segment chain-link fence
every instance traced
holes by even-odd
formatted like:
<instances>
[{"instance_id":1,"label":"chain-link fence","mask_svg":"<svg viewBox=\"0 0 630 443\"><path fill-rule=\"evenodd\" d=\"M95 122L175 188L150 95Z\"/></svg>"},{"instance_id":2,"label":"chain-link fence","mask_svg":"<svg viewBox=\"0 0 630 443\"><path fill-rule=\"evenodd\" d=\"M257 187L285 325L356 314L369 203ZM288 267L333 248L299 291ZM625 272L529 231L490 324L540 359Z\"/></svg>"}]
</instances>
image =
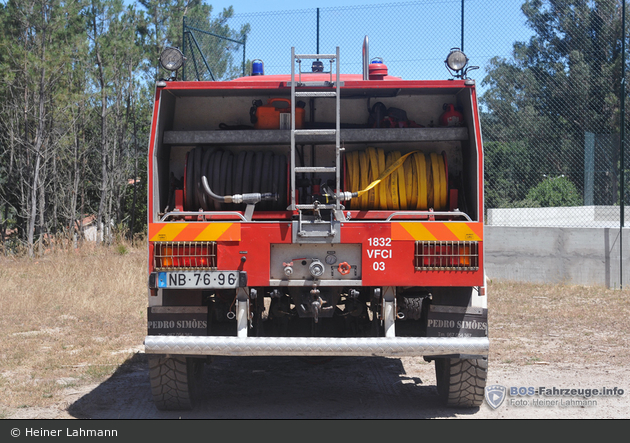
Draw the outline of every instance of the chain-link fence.
<instances>
[{"instance_id":1,"label":"chain-link fence","mask_svg":"<svg viewBox=\"0 0 630 443\"><path fill-rule=\"evenodd\" d=\"M437 79L450 78L443 62L452 47L461 47L477 69L468 74L477 81L480 97L485 154L485 193L486 219L489 224L507 226L620 227L622 195L620 171L620 144L622 53L622 9L620 0L570 0L562 2L535 0L422 0L411 2L328 8L317 8L250 14L236 14L225 22L225 37L219 45L216 41L206 63L217 79L227 79L250 72L251 60L263 60L265 74L285 74L291 71L290 48L295 47L298 53L333 53L338 45L341 51L340 64L342 73L362 73L362 40L368 35L370 57L380 57L387 64L390 74L407 79ZM190 59L195 41L191 37L184 49ZM209 35L193 31L190 35L202 39ZM189 30L201 25L188 23Z\"/></svg>"},{"instance_id":2,"label":"chain-link fence","mask_svg":"<svg viewBox=\"0 0 630 443\"><path fill-rule=\"evenodd\" d=\"M208 23L197 18L183 17L183 52L188 59L182 74L184 80L189 79L201 81L213 81L233 78L246 74L247 35L250 29L247 23L237 27L225 23L219 20Z\"/></svg>"}]
</instances>

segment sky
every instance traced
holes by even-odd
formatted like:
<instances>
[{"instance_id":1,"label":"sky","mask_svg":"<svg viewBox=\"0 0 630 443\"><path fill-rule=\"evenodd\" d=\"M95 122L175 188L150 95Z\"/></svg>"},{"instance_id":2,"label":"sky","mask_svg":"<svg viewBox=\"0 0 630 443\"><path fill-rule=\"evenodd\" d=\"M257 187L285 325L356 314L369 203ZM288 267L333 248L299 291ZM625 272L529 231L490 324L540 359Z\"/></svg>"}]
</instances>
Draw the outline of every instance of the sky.
<instances>
[{"instance_id":1,"label":"sky","mask_svg":"<svg viewBox=\"0 0 630 443\"><path fill-rule=\"evenodd\" d=\"M313 52L313 19L308 15L292 14L296 19L295 27L287 20L281 21L281 16L267 16L271 37L260 33L261 24L260 13L320 9L340 9L339 16L348 22L333 22L340 29L334 36L330 29L335 14L329 11L322 15L322 46L319 53L334 52L335 45L341 46L342 72L361 72L360 54L363 35L370 35L370 57L378 56L395 67L391 74L407 79L449 78L443 62L451 48L461 47L461 0L419 0L415 1L397 0L317 0L312 2L243 0L207 0L213 7L213 14L218 14L222 9L232 5L236 16L245 15L248 21L256 24L247 42L247 59L262 59L270 69L285 69L287 64L284 56L277 61L277 54L290 54L290 47L295 45L297 53ZM480 70L470 71L469 76L477 81L479 86L486 74L485 68L492 57L497 56L510 58L514 41L527 41L532 33L525 25L524 17L520 9L525 0L464 0L464 48L471 65L479 66ZM367 6L396 4L397 10L410 11L406 16L388 17L387 7L371 8ZM296 36L295 28L302 29L306 37Z\"/></svg>"},{"instance_id":2,"label":"sky","mask_svg":"<svg viewBox=\"0 0 630 443\"><path fill-rule=\"evenodd\" d=\"M207 1L213 6L214 12L220 12L224 7L234 6L235 12L238 14L301 9L338 7L351 6L363 6L367 4L376 4L401 3L401 0L378 0L374 1L358 0L320 0L313 2L299 2L288 0L271 0L267 1L253 0L242 0L228 1L222 0L218 1L212 0Z\"/></svg>"},{"instance_id":3,"label":"sky","mask_svg":"<svg viewBox=\"0 0 630 443\"><path fill-rule=\"evenodd\" d=\"M329 10L322 14L322 24L320 53L334 53L336 45L341 48L342 73L361 73L361 53L362 36L370 35L370 58L378 56L395 68L389 74L409 79L449 78L443 62L451 48L461 47L461 0L318 0L306 2L291 0L204 0L213 6L213 15L230 6L234 7L235 17L244 16L230 23L255 23L248 38L246 55L248 60L263 59L267 73L283 73L289 70L288 55L293 45L298 53L314 52L314 14L281 14L286 11ZM492 57L510 58L514 42L528 40L533 33L525 25L524 17L520 9L525 0L464 0L464 51L470 59L470 64L481 68L469 73L469 77L475 79L480 90L485 89L481 84L486 74L485 68ZM396 5L399 11L408 8L409 14L387 16L387 4ZM331 26L339 27L339 32L331 32ZM261 13L279 13L262 16ZM123 0L128 4L136 0ZM336 14L339 21L334 21Z\"/></svg>"},{"instance_id":4,"label":"sky","mask_svg":"<svg viewBox=\"0 0 630 443\"><path fill-rule=\"evenodd\" d=\"M300 42L294 30L309 27L304 33L309 33L308 42L312 47L313 20L310 16L295 14L284 14L285 20L269 27L269 36L261 33L261 18L247 15L252 14L320 9L342 9L338 14L344 22L334 24L342 29L334 36L325 26L331 26L330 11L323 21L323 43L320 53L333 52L336 45L340 47L344 63L342 72L361 72L360 54L363 35L370 35L370 57L379 56L385 61L402 62L417 61L418 70L411 70L408 64L389 74L408 79L436 78L445 74L444 60L450 49L461 46L461 0L317 0L306 2L297 2L293 0L203 0L213 6L213 14L217 14L225 7L234 6L235 16L244 15L244 20L252 20L257 26L256 32L252 32L246 53L248 59L271 59L277 54L290 53L291 46L296 46L296 52L315 52L311 49L299 51ZM470 64L480 66L479 70L471 71L469 76L480 84L486 74L485 68L492 57L510 58L514 41L528 41L532 33L525 25L524 17L520 9L525 0L464 0L465 52L470 60ZM368 6L390 4L404 9L408 6L409 14L398 21L387 16L387 7L373 8ZM380 16L371 18L370 23L361 23L361 17L367 17L372 12ZM293 26L289 17L299 17L303 21ZM287 57L282 57L282 67L277 63L277 69L285 69ZM354 12L353 7L363 7L363 15ZM375 19L383 22L378 26L373 25ZM284 32L279 26L292 28ZM382 34L376 33L378 27L382 28ZM137 0L122 0L128 4Z\"/></svg>"}]
</instances>

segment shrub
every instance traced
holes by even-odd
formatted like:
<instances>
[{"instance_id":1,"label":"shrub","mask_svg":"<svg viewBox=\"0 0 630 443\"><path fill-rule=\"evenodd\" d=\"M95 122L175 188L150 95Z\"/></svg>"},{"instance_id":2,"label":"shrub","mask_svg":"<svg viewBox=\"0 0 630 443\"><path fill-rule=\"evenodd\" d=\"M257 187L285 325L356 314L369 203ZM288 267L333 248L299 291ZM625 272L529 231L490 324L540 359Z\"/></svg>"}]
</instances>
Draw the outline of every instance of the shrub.
<instances>
[{"instance_id":1,"label":"shrub","mask_svg":"<svg viewBox=\"0 0 630 443\"><path fill-rule=\"evenodd\" d=\"M582 205L582 198L574 184L566 176L550 177L545 179L529 190L525 199L537 204L541 207L576 206Z\"/></svg>"}]
</instances>

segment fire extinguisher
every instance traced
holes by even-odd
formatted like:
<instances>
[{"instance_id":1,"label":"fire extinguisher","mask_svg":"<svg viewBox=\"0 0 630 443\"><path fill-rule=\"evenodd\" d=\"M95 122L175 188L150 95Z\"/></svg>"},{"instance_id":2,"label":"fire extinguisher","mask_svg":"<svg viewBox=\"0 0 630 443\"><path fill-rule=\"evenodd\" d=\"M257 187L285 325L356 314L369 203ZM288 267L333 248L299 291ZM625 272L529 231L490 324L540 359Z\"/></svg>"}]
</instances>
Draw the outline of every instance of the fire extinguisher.
<instances>
[{"instance_id":1,"label":"fire extinguisher","mask_svg":"<svg viewBox=\"0 0 630 443\"><path fill-rule=\"evenodd\" d=\"M445 103L443 106L444 113L440 117L440 126L461 126L463 123L463 117L462 113L455 109L454 105L450 103Z\"/></svg>"}]
</instances>

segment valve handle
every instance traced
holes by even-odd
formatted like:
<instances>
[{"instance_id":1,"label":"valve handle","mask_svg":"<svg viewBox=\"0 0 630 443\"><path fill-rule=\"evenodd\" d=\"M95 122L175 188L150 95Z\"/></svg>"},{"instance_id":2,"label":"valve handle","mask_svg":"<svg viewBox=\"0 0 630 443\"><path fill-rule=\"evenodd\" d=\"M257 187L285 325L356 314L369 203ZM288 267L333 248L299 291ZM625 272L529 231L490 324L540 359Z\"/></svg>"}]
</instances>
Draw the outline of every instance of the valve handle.
<instances>
[{"instance_id":1,"label":"valve handle","mask_svg":"<svg viewBox=\"0 0 630 443\"><path fill-rule=\"evenodd\" d=\"M342 275L346 275L350 273L351 269L351 264L350 266L347 262L343 262L339 264L338 268L338 272Z\"/></svg>"}]
</instances>

